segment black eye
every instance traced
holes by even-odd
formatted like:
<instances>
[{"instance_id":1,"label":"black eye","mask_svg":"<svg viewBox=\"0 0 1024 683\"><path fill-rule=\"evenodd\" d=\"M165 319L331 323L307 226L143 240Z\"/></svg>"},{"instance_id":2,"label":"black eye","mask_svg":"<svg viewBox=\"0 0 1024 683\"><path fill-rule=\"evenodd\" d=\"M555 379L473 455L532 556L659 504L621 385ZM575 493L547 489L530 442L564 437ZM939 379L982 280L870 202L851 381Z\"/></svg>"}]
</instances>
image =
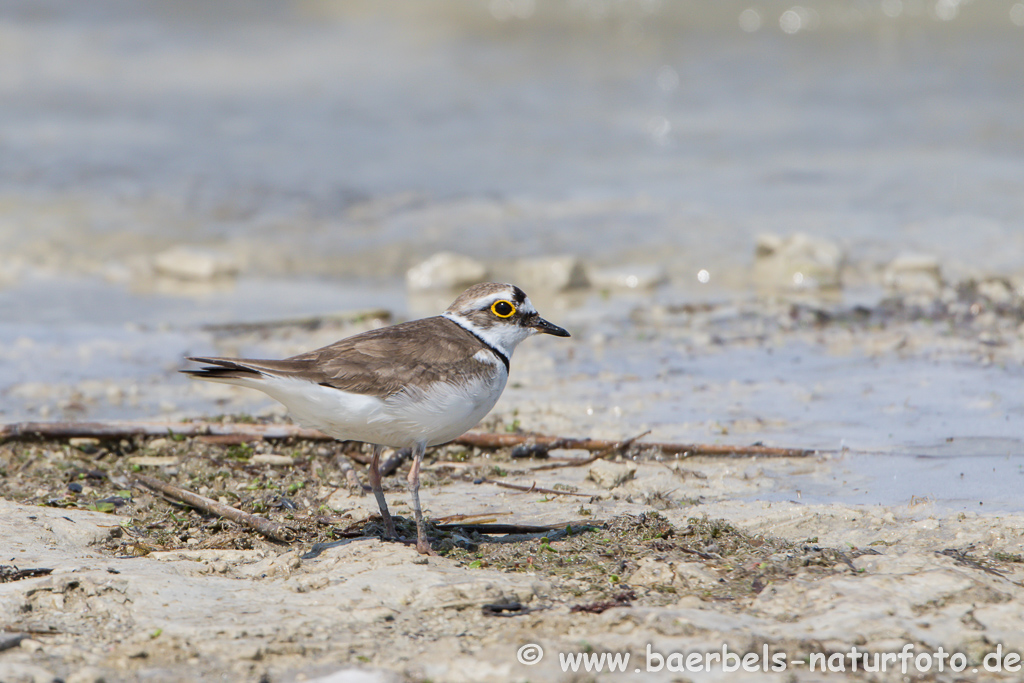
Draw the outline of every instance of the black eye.
<instances>
[{"instance_id":1,"label":"black eye","mask_svg":"<svg viewBox=\"0 0 1024 683\"><path fill-rule=\"evenodd\" d=\"M516 310L514 306L511 302L504 300L500 300L491 305L491 311L497 316L503 318L507 318L513 315Z\"/></svg>"}]
</instances>

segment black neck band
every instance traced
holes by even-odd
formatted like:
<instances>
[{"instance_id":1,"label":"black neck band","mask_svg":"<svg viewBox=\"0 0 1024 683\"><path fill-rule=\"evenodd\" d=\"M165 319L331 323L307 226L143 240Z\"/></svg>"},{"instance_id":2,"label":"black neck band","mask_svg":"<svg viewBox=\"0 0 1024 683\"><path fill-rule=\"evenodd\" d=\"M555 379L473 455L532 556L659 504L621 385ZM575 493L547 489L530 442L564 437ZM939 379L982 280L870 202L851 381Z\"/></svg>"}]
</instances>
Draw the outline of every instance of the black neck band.
<instances>
[{"instance_id":1,"label":"black neck band","mask_svg":"<svg viewBox=\"0 0 1024 683\"><path fill-rule=\"evenodd\" d=\"M481 337L477 332L462 324L453 318L447 316L443 316L448 319L473 336L489 350L495 354L500 359L504 365L508 374L510 371L510 363L509 359L504 353Z\"/></svg>"}]
</instances>

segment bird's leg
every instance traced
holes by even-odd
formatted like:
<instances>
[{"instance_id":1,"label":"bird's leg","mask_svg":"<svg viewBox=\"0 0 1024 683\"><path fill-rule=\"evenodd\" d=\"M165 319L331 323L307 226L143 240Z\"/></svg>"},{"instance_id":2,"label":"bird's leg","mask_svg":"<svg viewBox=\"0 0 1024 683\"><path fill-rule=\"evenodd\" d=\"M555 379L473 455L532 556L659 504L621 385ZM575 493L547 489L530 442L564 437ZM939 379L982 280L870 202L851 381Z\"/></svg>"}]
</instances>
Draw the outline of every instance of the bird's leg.
<instances>
[{"instance_id":1,"label":"bird's leg","mask_svg":"<svg viewBox=\"0 0 1024 683\"><path fill-rule=\"evenodd\" d=\"M383 448L382 446L374 444L372 458L369 469L369 477L372 491L378 503L385 527L386 536L390 539L397 538L395 527L387 506L382 487L380 471L380 460Z\"/></svg>"},{"instance_id":2,"label":"bird's leg","mask_svg":"<svg viewBox=\"0 0 1024 683\"><path fill-rule=\"evenodd\" d=\"M419 495L419 487L420 483L419 476L422 461L425 451L425 443L420 442L413 448L413 462L409 471L408 480L417 532L417 550L422 554L430 554L431 550L427 540L422 517L422 513Z\"/></svg>"}]
</instances>

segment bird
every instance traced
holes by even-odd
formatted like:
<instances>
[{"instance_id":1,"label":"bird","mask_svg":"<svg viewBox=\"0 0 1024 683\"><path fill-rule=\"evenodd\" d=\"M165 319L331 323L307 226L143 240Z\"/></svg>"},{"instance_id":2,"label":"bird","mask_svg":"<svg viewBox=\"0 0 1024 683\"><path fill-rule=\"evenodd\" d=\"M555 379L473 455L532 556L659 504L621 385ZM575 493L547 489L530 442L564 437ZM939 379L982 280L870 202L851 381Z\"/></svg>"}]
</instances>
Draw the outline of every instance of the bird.
<instances>
[{"instance_id":1,"label":"bird","mask_svg":"<svg viewBox=\"0 0 1024 683\"><path fill-rule=\"evenodd\" d=\"M570 332L542 318L523 290L512 284L486 282L466 288L441 315L401 323L350 336L332 344L281 360L188 356L187 360L205 364L203 368L180 371L194 378L257 389L283 404L296 422L340 440L360 441L373 446L368 478L383 520L386 538L397 538L381 484L380 461L384 447L412 449L413 459L407 479L417 531L416 550L429 555L419 496L420 470L426 447L450 442L477 424L495 405L508 381L511 357L519 342L539 333L570 338Z\"/></svg>"}]
</instances>

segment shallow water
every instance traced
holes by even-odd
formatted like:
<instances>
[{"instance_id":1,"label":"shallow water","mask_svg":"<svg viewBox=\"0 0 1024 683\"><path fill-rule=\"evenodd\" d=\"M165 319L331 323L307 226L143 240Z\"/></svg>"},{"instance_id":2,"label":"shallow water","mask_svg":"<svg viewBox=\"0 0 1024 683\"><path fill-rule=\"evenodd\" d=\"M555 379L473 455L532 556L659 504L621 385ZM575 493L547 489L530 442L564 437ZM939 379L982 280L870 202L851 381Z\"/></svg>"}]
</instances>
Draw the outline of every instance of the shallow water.
<instances>
[{"instance_id":1,"label":"shallow water","mask_svg":"<svg viewBox=\"0 0 1024 683\"><path fill-rule=\"evenodd\" d=\"M857 257L887 259L906 248L937 253L949 268L1019 272L1024 237L1019 228L1024 208L1023 29L1011 21L1013 2L805 2L808 29L786 34L783 5L753 3L761 24L753 34L741 30L739 16L750 3L688 4L583 0L561 3L511 3L528 17L497 20L507 2L463 3L255 3L251 4L133 3L10 2L2 32L6 66L0 74L4 251L33 263L87 270L173 242L222 242L246 246L252 271L393 276L425 252L444 247L492 259L566 251L608 261L627 255L693 272L745 267L755 233L802 230L843 240Z\"/></svg>"},{"instance_id":2,"label":"shallow water","mask_svg":"<svg viewBox=\"0 0 1024 683\"><path fill-rule=\"evenodd\" d=\"M822 464L821 474L778 474L779 498L848 496L854 502L897 502L924 495L953 504L1016 505L1021 406L1019 362L985 365L975 358L834 351L799 337L765 345L694 346L684 330L636 329L628 312L669 301L721 303L746 297L756 234L804 231L844 246L857 284L876 284L881 267L902 251L934 253L946 278L1024 274L1024 75L1024 18L1014 2L809 2L793 8L767 3L564 2L378 3L82 3L5 1L0 46L0 419L172 417L264 408L260 398L203 394L175 374L184 354L222 350L266 355L302 350L302 339L223 341L201 327L208 323L281 319L382 307L402 317L429 313L406 299L400 276L408 266L441 248L477 256L503 274L517 258L571 252L593 264L640 263L664 267L669 281L654 293L566 298L534 294L544 313L578 333L569 347L545 341L516 357L522 388L511 387L498 410L532 416L532 426L623 435L651 428L657 438L769 442L857 452ZM239 279L199 288L155 280L150 272L153 255L177 243L221 247L239 260ZM843 468L870 493L859 493L828 477ZM970 464L978 479L949 480ZM711 285L696 284L700 268L710 271ZM874 476L883 461L898 478Z\"/></svg>"}]
</instances>

